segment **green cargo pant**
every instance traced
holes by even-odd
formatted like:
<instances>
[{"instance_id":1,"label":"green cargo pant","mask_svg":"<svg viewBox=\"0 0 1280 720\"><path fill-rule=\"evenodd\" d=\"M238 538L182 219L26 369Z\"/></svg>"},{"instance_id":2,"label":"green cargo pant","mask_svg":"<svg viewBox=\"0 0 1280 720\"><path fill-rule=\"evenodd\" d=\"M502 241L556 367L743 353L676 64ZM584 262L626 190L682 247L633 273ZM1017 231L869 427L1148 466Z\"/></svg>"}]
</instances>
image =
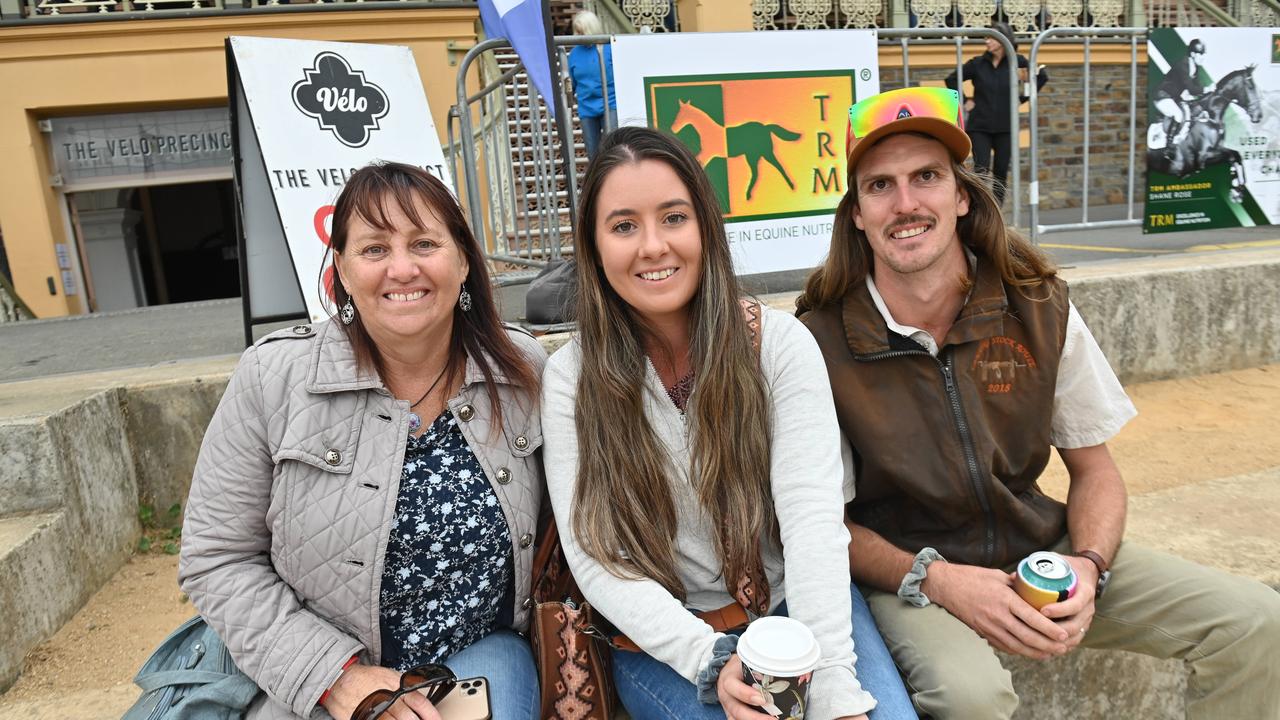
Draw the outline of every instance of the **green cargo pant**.
<instances>
[{"instance_id":1,"label":"green cargo pant","mask_svg":"<svg viewBox=\"0 0 1280 720\"><path fill-rule=\"evenodd\" d=\"M1124 543L1112 564L1113 579L1097 605L1095 617L1081 645L1088 648L1127 650L1164 659L1177 658L1187 662L1191 671L1186 692L1186 717L1190 720L1225 720L1229 718L1280 718L1280 593L1259 582L1218 571L1163 553ZM935 604L916 609L891 593L864 589L877 625L906 680L917 709L936 720L1011 717L1018 704L1009 672L1002 667L993 649L965 624ZM1051 550L1069 554L1070 542L1066 537Z\"/></svg>"}]
</instances>

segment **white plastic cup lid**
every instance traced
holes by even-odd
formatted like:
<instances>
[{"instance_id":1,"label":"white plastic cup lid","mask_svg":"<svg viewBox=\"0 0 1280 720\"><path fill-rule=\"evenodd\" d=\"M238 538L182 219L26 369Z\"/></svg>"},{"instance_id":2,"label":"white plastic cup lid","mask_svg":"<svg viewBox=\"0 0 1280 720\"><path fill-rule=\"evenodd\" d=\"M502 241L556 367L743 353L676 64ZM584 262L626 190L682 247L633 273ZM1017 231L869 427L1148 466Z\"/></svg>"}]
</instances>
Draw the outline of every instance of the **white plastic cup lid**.
<instances>
[{"instance_id":1,"label":"white plastic cup lid","mask_svg":"<svg viewBox=\"0 0 1280 720\"><path fill-rule=\"evenodd\" d=\"M756 672L776 677L793 677L812 672L820 661L821 651L813 634L802 622L783 616L768 616L753 620L740 638L737 651L743 663Z\"/></svg>"}]
</instances>

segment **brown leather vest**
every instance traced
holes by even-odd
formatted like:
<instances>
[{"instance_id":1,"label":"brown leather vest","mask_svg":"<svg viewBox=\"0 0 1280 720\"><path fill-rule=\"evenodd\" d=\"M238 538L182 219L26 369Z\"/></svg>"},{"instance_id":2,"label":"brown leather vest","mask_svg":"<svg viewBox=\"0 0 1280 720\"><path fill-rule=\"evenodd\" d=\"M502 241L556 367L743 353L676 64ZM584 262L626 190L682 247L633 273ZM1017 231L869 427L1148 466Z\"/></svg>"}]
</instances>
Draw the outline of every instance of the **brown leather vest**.
<instances>
[{"instance_id":1,"label":"brown leather vest","mask_svg":"<svg viewBox=\"0 0 1280 720\"><path fill-rule=\"evenodd\" d=\"M858 492L848 509L851 519L912 554L929 545L950 561L1002 568L1060 539L1066 532L1065 505L1044 495L1036 484L1050 454L1049 437L1056 381L1068 314L1067 284L1056 278L1031 288L1006 287L993 265L980 256L973 289L935 358L913 341L889 331L864 282L856 283L839 303L816 309L801 317L823 349L841 428L854 449Z\"/></svg>"}]
</instances>

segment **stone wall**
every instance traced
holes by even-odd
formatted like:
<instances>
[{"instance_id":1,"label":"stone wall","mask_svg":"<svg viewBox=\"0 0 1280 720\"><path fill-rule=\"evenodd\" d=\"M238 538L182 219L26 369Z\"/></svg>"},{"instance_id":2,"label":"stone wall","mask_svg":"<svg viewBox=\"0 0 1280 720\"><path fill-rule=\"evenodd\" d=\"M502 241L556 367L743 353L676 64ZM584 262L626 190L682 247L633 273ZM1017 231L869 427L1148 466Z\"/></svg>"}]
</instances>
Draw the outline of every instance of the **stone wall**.
<instances>
[{"instance_id":1,"label":"stone wall","mask_svg":"<svg viewBox=\"0 0 1280 720\"><path fill-rule=\"evenodd\" d=\"M1084 124L1083 66L1052 65L1047 68L1049 81L1039 94L1040 206L1042 210L1081 206L1082 199ZM1126 201L1129 160L1129 114L1130 70L1128 65L1096 64L1091 66L1089 205L1118 204ZM1135 154L1135 202L1141 205L1145 191L1146 67L1141 65L1138 69L1137 121L1135 127L1138 143ZM940 84L955 68L913 68L910 73L911 84ZM881 90L897 89L903 85L901 67L881 67ZM1030 147L1021 147L1022 201L1026 209L1028 183L1030 179ZM1027 129L1029 120L1024 111L1021 126Z\"/></svg>"}]
</instances>

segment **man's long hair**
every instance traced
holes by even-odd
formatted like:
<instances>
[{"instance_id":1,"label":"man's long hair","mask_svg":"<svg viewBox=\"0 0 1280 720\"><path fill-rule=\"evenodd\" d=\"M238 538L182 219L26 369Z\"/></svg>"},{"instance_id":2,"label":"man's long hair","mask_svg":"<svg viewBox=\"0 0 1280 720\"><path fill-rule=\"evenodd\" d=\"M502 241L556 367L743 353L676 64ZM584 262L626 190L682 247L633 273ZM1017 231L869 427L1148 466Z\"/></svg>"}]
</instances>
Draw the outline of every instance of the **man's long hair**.
<instances>
[{"instance_id":1,"label":"man's long hair","mask_svg":"<svg viewBox=\"0 0 1280 720\"><path fill-rule=\"evenodd\" d=\"M710 518L728 592L735 593L737 581L758 565L761 537L778 535L770 484L770 402L744 314L718 200L705 173L687 149L672 137L648 128L623 127L605 137L583 180L576 238L578 293L576 314L581 350L581 373L577 384L575 421L579 450L572 528L583 550L618 577L650 577L679 599L687 596L677 568L674 544L681 512L674 504L669 456L645 412L648 364L645 347L658 341L655 333L610 285L602 269L596 229L600 191L608 176L619 167L651 160L670 166L689 193L701 241L701 276L690 304L690 364L697 382L686 409L692 454L689 478L701 506L690 513Z\"/></svg>"},{"instance_id":2,"label":"man's long hair","mask_svg":"<svg viewBox=\"0 0 1280 720\"><path fill-rule=\"evenodd\" d=\"M957 233L962 243L977 255L995 264L1006 284L1016 288L1030 288L1056 275L1056 267L1046 254L1006 225L998 203L983 178L952 160L952 171L959 188L966 193L969 201L969 213L957 218ZM796 302L798 314L839 301L853 287L862 282L874 268L874 256L865 232L857 227L853 217L858 198L854 172L851 167L847 180L847 191L836 209L830 249L823 265L813 271L807 279L802 293Z\"/></svg>"}]
</instances>

